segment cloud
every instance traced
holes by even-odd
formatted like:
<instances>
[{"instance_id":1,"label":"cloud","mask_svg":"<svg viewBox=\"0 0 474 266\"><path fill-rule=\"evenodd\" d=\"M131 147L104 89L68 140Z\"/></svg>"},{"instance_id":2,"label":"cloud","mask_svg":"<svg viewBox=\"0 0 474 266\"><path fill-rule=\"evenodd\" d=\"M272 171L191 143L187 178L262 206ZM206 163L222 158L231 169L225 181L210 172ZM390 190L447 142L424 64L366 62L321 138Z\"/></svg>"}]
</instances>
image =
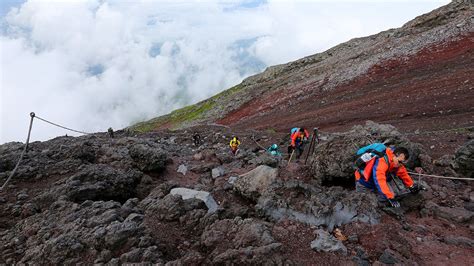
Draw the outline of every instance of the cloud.
<instances>
[{"instance_id":1,"label":"cloud","mask_svg":"<svg viewBox=\"0 0 474 266\"><path fill-rule=\"evenodd\" d=\"M115 0L47 1L31 0L13 7L3 19L0 40L1 56L0 60L1 74L0 143L11 141L23 141L26 136L30 112L34 111L40 116L72 128L89 132L104 131L110 126L116 129L169 112L177 108L202 100L238 83L244 78L263 70L266 66L283 63L322 51L351 38L371 34L393 27L398 27L410 19L448 2L391 2L385 5L374 2L340 4L336 2L240 1L197 2L181 1L119 1ZM42 140L71 133L37 121L34 126L32 140Z\"/></svg>"}]
</instances>

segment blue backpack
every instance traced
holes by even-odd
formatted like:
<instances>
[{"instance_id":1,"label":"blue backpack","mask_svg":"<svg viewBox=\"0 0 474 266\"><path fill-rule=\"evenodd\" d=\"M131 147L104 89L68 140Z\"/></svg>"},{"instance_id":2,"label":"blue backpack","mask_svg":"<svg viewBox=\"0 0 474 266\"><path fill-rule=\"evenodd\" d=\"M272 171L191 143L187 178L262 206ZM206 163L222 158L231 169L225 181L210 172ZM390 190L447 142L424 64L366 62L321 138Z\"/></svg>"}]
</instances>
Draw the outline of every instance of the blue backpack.
<instances>
[{"instance_id":1,"label":"blue backpack","mask_svg":"<svg viewBox=\"0 0 474 266\"><path fill-rule=\"evenodd\" d=\"M358 169L363 170L365 167L367 162L371 160L372 158L377 157L377 158L386 157L386 149L387 147L382 143L374 143L369 145L368 145L359 149L356 153L357 157L355 161L355 165Z\"/></svg>"}]
</instances>

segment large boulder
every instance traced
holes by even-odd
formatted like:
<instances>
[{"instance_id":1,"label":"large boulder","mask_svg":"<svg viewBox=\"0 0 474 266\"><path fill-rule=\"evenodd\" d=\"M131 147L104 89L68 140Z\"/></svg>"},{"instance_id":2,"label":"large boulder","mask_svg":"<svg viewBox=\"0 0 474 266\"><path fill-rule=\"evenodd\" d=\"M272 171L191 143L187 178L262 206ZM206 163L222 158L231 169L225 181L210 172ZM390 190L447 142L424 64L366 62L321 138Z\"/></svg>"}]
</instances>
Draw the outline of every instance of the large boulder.
<instances>
[{"instance_id":1,"label":"large boulder","mask_svg":"<svg viewBox=\"0 0 474 266\"><path fill-rule=\"evenodd\" d=\"M131 169L127 171L113 168L107 165L88 165L78 173L72 176L67 180L63 189L70 200L77 202L82 202L86 200L115 200L120 202L124 202L130 198L135 197L136 192L135 190L142 176L141 172Z\"/></svg>"},{"instance_id":2,"label":"large boulder","mask_svg":"<svg viewBox=\"0 0 474 266\"><path fill-rule=\"evenodd\" d=\"M257 165L265 165L276 168L279 164L279 162L281 158L273 156L267 153L264 153L259 156L249 161L249 163Z\"/></svg>"},{"instance_id":3,"label":"large boulder","mask_svg":"<svg viewBox=\"0 0 474 266\"><path fill-rule=\"evenodd\" d=\"M218 209L218 205L210 193L205 191L201 191L185 188L173 188L170 192L171 195L177 195L181 196L183 200L192 199L196 199L200 200L206 204L209 213L213 213Z\"/></svg>"},{"instance_id":4,"label":"large boulder","mask_svg":"<svg viewBox=\"0 0 474 266\"><path fill-rule=\"evenodd\" d=\"M271 224L252 219L243 219L237 217L234 219L229 219L219 220L206 227L201 236L201 244L209 251L209 255L205 264L282 264L283 260L279 252L281 244L275 241L271 233Z\"/></svg>"},{"instance_id":5,"label":"large boulder","mask_svg":"<svg viewBox=\"0 0 474 266\"><path fill-rule=\"evenodd\" d=\"M142 171L148 172L159 171L164 170L167 160L167 155L164 151L159 148L143 144L135 144L129 148L129 153L138 168Z\"/></svg>"},{"instance_id":6,"label":"large boulder","mask_svg":"<svg viewBox=\"0 0 474 266\"><path fill-rule=\"evenodd\" d=\"M278 174L278 169L274 168L265 165L261 165L256 168L238 177L233 184L235 190L244 196L249 198L255 200L262 194L267 191L271 184L275 182Z\"/></svg>"},{"instance_id":7,"label":"large boulder","mask_svg":"<svg viewBox=\"0 0 474 266\"><path fill-rule=\"evenodd\" d=\"M469 223L473 220L474 216L474 212L467 210L463 208L453 207L453 208L442 206L440 206L435 203L431 201L426 203L426 209L423 210L423 213L429 213L433 215L434 216L443 218L454 222L461 223Z\"/></svg>"},{"instance_id":8,"label":"large boulder","mask_svg":"<svg viewBox=\"0 0 474 266\"><path fill-rule=\"evenodd\" d=\"M424 153L421 145L412 143L407 139L394 127L390 125L377 124L371 121L367 121L365 126L358 125L353 127L349 132L341 133L333 136L326 142L317 145L310 161L311 167L311 174L315 180L324 185L333 185L352 186L354 183L354 169L355 154L358 149L372 143L378 142L387 143L387 145L402 146L406 147L410 152L410 157L407 163L407 167L411 168L421 165L420 154Z\"/></svg>"},{"instance_id":9,"label":"large boulder","mask_svg":"<svg viewBox=\"0 0 474 266\"><path fill-rule=\"evenodd\" d=\"M459 173L465 176L470 178L474 178L474 139L471 139L457 150L455 154L455 170Z\"/></svg>"},{"instance_id":10,"label":"large boulder","mask_svg":"<svg viewBox=\"0 0 474 266\"><path fill-rule=\"evenodd\" d=\"M317 226L324 225L331 231L336 227L353 222L360 222L372 224L377 224L380 220L381 215L378 211L378 202L374 193L361 193L354 191L349 191L340 187L332 187L323 189L320 187L310 185L297 181L288 181L283 184L274 184L270 193L266 193L259 198L255 208L260 215L268 217L271 220L278 221L291 220L300 222L309 225Z\"/></svg>"}]
</instances>

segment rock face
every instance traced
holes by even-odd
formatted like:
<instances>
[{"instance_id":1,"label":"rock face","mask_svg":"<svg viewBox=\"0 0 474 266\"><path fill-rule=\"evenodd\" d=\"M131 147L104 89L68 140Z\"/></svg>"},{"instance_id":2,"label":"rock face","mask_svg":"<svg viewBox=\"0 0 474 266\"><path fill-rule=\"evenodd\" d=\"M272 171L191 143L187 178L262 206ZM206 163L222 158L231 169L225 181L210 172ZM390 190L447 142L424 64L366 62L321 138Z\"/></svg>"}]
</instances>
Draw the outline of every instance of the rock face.
<instances>
[{"instance_id":1,"label":"rock face","mask_svg":"<svg viewBox=\"0 0 474 266\"><path fill-rule=\"evenodd\" d=\"M276 263L278 264L284 261L278 254L281 244L275 241L271 234L270 228L270 224L256 221L252 219L247 219L243 220L238 217L232 220L227 219L219 221L206 228L201 237L201 241L206 247L212 250L210 254L210 262L219 264L228 261L232 261L236 263L253 264L268 263L272 264ZM240 255L245 253L245 257Z\"/></svg>"},{"instance_id":2,"label":"rock face","mask_svg":"<svg viewBox=\"0 0 474 266\"><path fill-rule=\"evenodd\" d=\"M383 125L368 121L365 126L356 126L350 131L336 136L323 143L316 146L315 151L311 159L311 172L315 180L324 185L334 185L353 186L354 182L354 167L355 155L358 149L370 144L377 142L384 143L388 146L392 145L406 147L410 153L410 157L406 167L412 168L415 166L421 166L428 167L420 164L419 155L425 153L419 144L412 143L402 136L402 134L391 125Z\"/></svg>"},{"instance_id":3,"label":"rock face","mask_svg":"<svg viewBox=\"0 0 474 266\"><path fill-rule=\"evenodd\" d=\"M135 197L135 189L143 173L134 170L124 171L119 169L115 169L107 165L91 165L86 167L82 171L74 175L67 180L65 186L65 193L73 202L82 202L86 200L107 200L111 199L124 202L127 199Z\"/></svg>"},{"instance_id":4,"label":"rock face","mask_svg":"<svg viewBox=\"0 0 474 266\"><path fill-rule=\"evenodd\" d=\"M455 154L455 168L458 172L467 177L474 178L474 139L473 139L471 140L470 140L457 150Z\"/></svg>"},{"instance_id":5,"label":"rock face","mask_svg":"<svg viewBox=\"0 0 474 266\"><path fill-rule=\"evenodd\" d=\"M201 191L194 190L185 188L173 188L170 193L172 195L180 195L184 200L189 199L197 199L202 201L206 204L209 213L213 213L217 210L218 206L214 199L210 194L209 192Z\"/></svg>"},{"instance_id":6,"label":"rock face","mask_svg":"<svg viewBox=\"0 0 474 266\"><path fill-rule=\"evenodd\" d=\"M274 168L265 165L261 165L253 170L245 174L240 176L234 183L234 189L243 195L252 199L256 199L269 188L271 184L275 181L278 174L278 169Z\"/></svg>"},{"instance_id":7,"label":"rock face","mask_svg":"<svg viewBox=\"0 0 474 266\"><path fill-rule=\"evenodd\" d=\"M130 147L129 152L134 161L140 170L150 172L163 170L165 166L167 157L165 152L157 147L152 147L142 144L137 144Z\"/></svg>"},{"instance_id":8,"label":"rock face","mask_svg":"<svg viewBox=\"0 0 474 266\"><path fill-rule=\"evenodd\" d=\"M371 224L377 224L381 216L377 208L378 202L374 194L358 193L354 191L348 191L339 187L327 188L323 189L296 181L290 181L283 184L277 184L272 187L272 190L264 194L259 198L256 207L257 211L275 221L290 220L296 221L310 225L326 225L330 231L335 227L354 222L361 222Z\"/></svg>"}]
</instances>

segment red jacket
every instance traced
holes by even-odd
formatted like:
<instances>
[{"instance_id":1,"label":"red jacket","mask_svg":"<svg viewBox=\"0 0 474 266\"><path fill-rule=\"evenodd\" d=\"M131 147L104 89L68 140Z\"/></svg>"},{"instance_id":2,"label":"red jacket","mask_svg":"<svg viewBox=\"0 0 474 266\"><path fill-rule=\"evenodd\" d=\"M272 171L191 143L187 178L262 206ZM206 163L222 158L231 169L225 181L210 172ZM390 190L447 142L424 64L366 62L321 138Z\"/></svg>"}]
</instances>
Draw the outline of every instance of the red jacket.
<instances>
[{"instance_id":1,"label":"red jacket","mask_svg":"<svg viewBox=\"0 0 474 266\"><path fill-rule=\"evenodd\" d=\"M291 146L295 147L294 146L296 145L296 140L301 136L299 135L303 134L303 138L309 139L307 138L309 138L309 134L307 130L305 128L304 132L302 132L299 130L295 132L291 135ZM300 141L302 141L301 139Z\"/></svg>"},{"instance_id":2,"label":"red jacket","mask_svg":"<svg viewBox=\"0 0 474 266\"><path fill-rule=\"evenodd\" d=\"M388 156L379 158L375 157L367 163L363 173L363 178L358 169L355 173L356 181L368 188L376 189L383 195L388 199L393 199L395 196L393 192L388 185L387 182L391 180L391 176L389 174L393 174L401 179L405 186L409 187L413 186L414 182L407 172L406 168L402 165L399 165L399 167L395 167L392 159L394 155L392 150L390 148L386 148L386 155ZM387 163L386 158L389 158Z\"/></svg>"}]
</instances>

